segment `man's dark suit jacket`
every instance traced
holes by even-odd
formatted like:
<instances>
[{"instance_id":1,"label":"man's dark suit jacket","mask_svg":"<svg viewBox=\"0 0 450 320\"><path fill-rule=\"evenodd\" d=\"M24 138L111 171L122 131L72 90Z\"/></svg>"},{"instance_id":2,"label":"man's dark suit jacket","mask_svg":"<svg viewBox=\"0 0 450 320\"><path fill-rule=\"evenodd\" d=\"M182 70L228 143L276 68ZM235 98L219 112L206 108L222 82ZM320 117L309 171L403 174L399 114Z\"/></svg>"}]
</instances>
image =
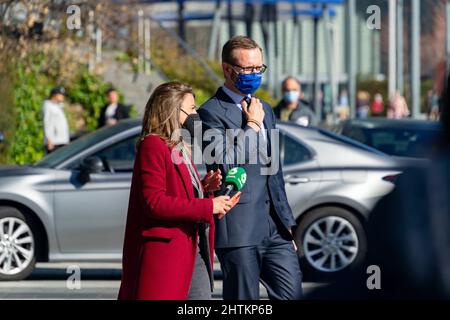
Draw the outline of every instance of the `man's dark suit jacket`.
<instances>
[{"instance_id":1,"label":"man's dark suit jacket","mask_svg":"<svg viewBox=\"0 0 450 320\"><path fill-rule=\"evenodd\" d=\"M268 144L269 156L271 143L270 130L275 128L276 119L272 109L266 102L262 101L265 114L264 125L267 130L267 142L249 126L248 126L243 113L233 101L220 87L215 95L200 107L198 111L202 121L204 132L209 129L213 129L224 138L223 146L214 155L219 159L223 159L222 163L206 164L208 170L220 169L224 178L229 169L238 166L243 167L248 175L239 203L233 208L221 219L215 218L216 227L215 248L226 248L259 245L266 234L268 226L268 214L272 209L279 218L282 227L280 232L287 234L289 229L296 224L290 207L287 200L280 160L279 149L274 149L276 160L279 164L279 170L273 175L261 175L261 169L268 166L260 161L250 164L251 152L255 151L250 148L243 137L234 140L231 146L234 152L225 149L225 138L227 129L242 129L248 135L255 135L259 137L258 141ZM214 141L203 143L204 151L214 145ZM221 190L216 195L223 194L225 189L224 183ZM238 159L245 159L244 163L240 163ZM244 153L237 150L244 150ZM236 155L243 155L241 158Z\"/></svg>"},{"instance_id":2,"label":"man's dark suit jacket","mask_svg":"<svg viewBox=\"0 0 450 320\"><path fill-rule=\"evenodd\" d=\"M119 121L120 120L129 118L129 115L130 109L128 106L118 103L118 105L115 113L113 117L114 118ZM109 104L106 104L101 110L100 116L98 122L98 128L103 127L106 123L106 110Z\"/></svg>"}]
</instances>

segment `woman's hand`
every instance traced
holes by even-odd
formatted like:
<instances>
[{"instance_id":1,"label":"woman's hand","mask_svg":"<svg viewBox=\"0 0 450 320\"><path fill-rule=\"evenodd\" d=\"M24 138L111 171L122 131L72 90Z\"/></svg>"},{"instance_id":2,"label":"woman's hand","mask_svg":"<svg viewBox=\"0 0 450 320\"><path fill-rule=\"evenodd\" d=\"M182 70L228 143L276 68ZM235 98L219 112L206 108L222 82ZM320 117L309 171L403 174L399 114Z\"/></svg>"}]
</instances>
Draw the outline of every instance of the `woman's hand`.
<instances>
[{"instance_id":1,"label":"woman's hand","mask_svg":"<svg viewBox=\"0 0 450 320\"><path fill-rule=\"evenodd\" d=\"M211 170L208 172L203 181L204 188L206 192L213 192L219 190L222 183L222 177L220 169L219 169L214 172Z\"/></svg>"},{"instance_id":2,"label":"woman's hand","mask_svg":"<svg viewBox=\"0 0 450 320\"><path fill-rule=\"evenodd\" d=\"M222 216L226 214L233 206L233 202L231 201L229 196L221 196L213 198L213 214L219 214L219 216Z\"/></svg>"}]
</instances>

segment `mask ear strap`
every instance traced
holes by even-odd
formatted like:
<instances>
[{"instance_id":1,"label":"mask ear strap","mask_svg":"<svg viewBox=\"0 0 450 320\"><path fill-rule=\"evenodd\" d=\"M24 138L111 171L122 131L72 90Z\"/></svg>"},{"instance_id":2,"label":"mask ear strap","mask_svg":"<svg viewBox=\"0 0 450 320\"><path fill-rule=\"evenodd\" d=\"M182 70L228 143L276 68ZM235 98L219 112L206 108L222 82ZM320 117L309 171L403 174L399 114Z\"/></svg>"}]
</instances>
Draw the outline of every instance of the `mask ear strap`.
<instances>
[{"instance_id":1,"label":"mask ear strap","mask_svg":"<svg viewBox=\"0 0 450 320\"><path fill-rule=\"evenodd\" d=\"M190 115L186 112L180 107L180 110L188 116Z\"/></svg>"}]
</instances>

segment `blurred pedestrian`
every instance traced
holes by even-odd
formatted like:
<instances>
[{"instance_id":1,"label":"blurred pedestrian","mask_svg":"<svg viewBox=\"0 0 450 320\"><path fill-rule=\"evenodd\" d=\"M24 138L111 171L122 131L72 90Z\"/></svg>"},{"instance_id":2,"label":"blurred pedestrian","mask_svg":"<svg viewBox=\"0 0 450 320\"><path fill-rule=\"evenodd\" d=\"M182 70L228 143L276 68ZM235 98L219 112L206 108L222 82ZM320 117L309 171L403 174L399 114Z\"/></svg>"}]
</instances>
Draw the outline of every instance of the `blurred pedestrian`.
<instances>
[{"instance_id":1,"label":"blurred pedestrian","mask_svg":"<svg viewBox=\"0 0 450 320\"><path fill-rule=\"evenodd\" d=\"M350 111L349 108L349 102L348 93L346 89L343 89L339 95L338 104L337 109L336 107L337 118L341 121L348 119Z\"/></svg>"},{"instance_id":2,"label":"blurred pedestrian","mask_svg":"<svg viewBox=\"0 0 450 320\"><path fill-rule=\"evenodd\" d=\"M407 117L410 115L410 112L405 98L401 95L400 91L397 90L391 98L389 105L389 108L387 113L387 117L393 119L399 119Z\"/></svg>"},{"instance_id":3,"label":"blurred pedestrian","mask_svg":"<svg viewBox=\"0 0 450 320\"><path fill-rule=\"evenodd\" d=\"M366 91L359 91L357 94L357 101L356 105L357 117L361 119L367 118L368 117L370 106L369 108L370 100L370 94Z\"/></svg>"},{"instance_id":4,"label":"blurred pedestrian","mask_svg":"<svg viewBox=\"0 0 450 320\"><path fill-rule=\"evenodd\" d=\"M427 118L430 120L434 121L438 121L440 116L439 103L439 97L435 90L429 90L427 94L426 106Z\"/></svg>"},{"instance_id":5,"label":"blurred pedestrian","mask_svg":"<svg viewBox=\"0 0 450 320\"><path fill-rule=\"evenodd\" d=\"M119 102L119 93L113 88L109 88L106 93L107 101L106 105L102 108L98 122L98 128L105 126L109 126L117 124L120 120L129 118L129 107L124 105Z\"/></svg>"},{"instance_id":6,"label":"blurred pedestrian","mask_svg":"<svg viewBox=\"0 0 450 320\"><path fill-rule=\"evenodd\" d=\"M64 111L65 89L62 87L56 87L51 90L49 98L45 100L42 107L44 136L44 145L46 153L50 153L63 146L67 145L70 141L70 135L68 122Z\"/></svg>"},{"instance_id":7,"label":"blurred pedestrian","mask_svg":"<svg viewBox=\"0 0 450 320\"><path fill-rule=\"evenodd\" d=\"M313 299L450 299L450 169L450 91L448 85L443 97L443 111L441 119L443 130L440 140L440 149L435 151L430 165L407 168L395 181L396 186L391 193L380 200L371 213L367 224L368 236L368 253L367 266L375 267L368 273L366 267L350 274L331 285L313 292L308 298ZM373 282L369 280L376 272L380 287L370 289L367 284Z\"/></svg>"},{"instance_id":8,"label":"blurred pedestrian","mask_svg":"<svg viewBox=\"0 0 450 320\"><path fill-rule=\"evenodd\" d=\"M317 121L314 113L311 109L308 102L304 100L300 82L294 76L290 76L283 80L282 85L283 98L274 109L275 116L282 121L292 121L304 126L312 125L316 125Z\"/></svg>"},{"instance_id":9,"label":"blurred pedestrian","mask_svg":"<svg viewBox=\"0 0 450 320\"><path fill-rule=\"evenodd\" d=\"M450 298L450 188L450 93L447 86L447 91L443 96L444 113L442 117L443 132L441 136L438 150L429 150L433 153L431 161L432 165L412 167L407 169L397 180L395 189L376 206L369 219L369 246L370 258L369 263L379 265L384 281L384 290L391 296L397 298ZM384 237L379 237L382 231Z\"/></svg>"},{"instance_id":10,"label":"blurred pedestrian","mask_svg":"<svg viewBox=\"0 0 450 320\"><path fill-rule=\"evenodd\" d=\"M384 110L384 106L383 97L380 93L376 93L374 96L374 99L371 106L371 115L374 116L379 116L383 115Z\"/></svg>"}]
</instances>

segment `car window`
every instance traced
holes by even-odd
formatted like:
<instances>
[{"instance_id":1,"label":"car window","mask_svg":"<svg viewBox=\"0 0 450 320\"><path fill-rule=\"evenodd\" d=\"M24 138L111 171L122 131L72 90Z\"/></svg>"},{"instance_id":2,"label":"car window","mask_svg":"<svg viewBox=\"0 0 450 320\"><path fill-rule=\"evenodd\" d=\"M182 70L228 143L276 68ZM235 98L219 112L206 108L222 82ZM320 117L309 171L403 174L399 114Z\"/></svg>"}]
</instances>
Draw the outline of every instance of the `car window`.
<instances>
[{"instance_id":1,"label":"car window","mask_svg":"<svg viewBox=\"0 0 450 320\"><path fill-rule=\"evenodd\" d=\"M341 143L345 143L345 144L358 149L384 156L386 156L386 154L378 149L374 148L368 144L364 143L365 138L359 138L354 135L350 137L349 131L350 129L343 131L342 134L337 134L327 130L323 129L318 129L318 132L327 137L336 140Z\"/></svg>"},{"instance_id":2,"label":"car window","mask_svg":"<svg viewBox=\"0 0 450 320\"><path fill-rule=\"evenodd\" d=\"M116 172L132 172L136 153L136 143L139 136L133 136L106 148L101 151L91 155L101 158L105 166L105 171Z\"/></svg>"},{"instance_id":3,"label":"car window","mask_svg":"<svg viewBox=\"0 0 450 320\"><path fill-rule=\"evenodd\" d=\"M432 151L438 135L438 130L420 130L416 129L412 130L392 128L383 128L381 129L359 129L359 135L352 134L352 138L357 140L390 155L405 157L427 158Z\"/></svg>"},{"instance_id":4,"label":"car window","mask_svg":"<svg viewBox=\"0 0 450 320\"><path fill-rule=\"evenodd\" d=\"M360 142L364 144L367 144L367 138L364 133L362 129L357 127L344 127L342 134L343 135Z\"/></svg>"},{"instance_id":5,"label":"car window","mask_svg":"<svg viewBox=\"0 0 450 320\"><path fill-rule=\"evenodd\" d=\"M282 134L283 143L282 144L282 148L284 148L284 157L283 164L286 165L298 163L307 161L311 159L312 155L310 151L304 146L299 142L295 140L286 134Z\"/></svg>"},{"instance_id":6,"label":"car window","mask_svg":"<svg viewBox=\"0 0 450 320\"><path fill-rule=\"evenodd\" d=\"M75 156L86 149L115 135L126 130L136 127L136 123L129 121L124 121L112 126L104 127L91 133L85 135L72 142L68 145L58 149L42 158L42 159L35 164L36 167L53 168Z\"/></svg>"}]
</instances>

